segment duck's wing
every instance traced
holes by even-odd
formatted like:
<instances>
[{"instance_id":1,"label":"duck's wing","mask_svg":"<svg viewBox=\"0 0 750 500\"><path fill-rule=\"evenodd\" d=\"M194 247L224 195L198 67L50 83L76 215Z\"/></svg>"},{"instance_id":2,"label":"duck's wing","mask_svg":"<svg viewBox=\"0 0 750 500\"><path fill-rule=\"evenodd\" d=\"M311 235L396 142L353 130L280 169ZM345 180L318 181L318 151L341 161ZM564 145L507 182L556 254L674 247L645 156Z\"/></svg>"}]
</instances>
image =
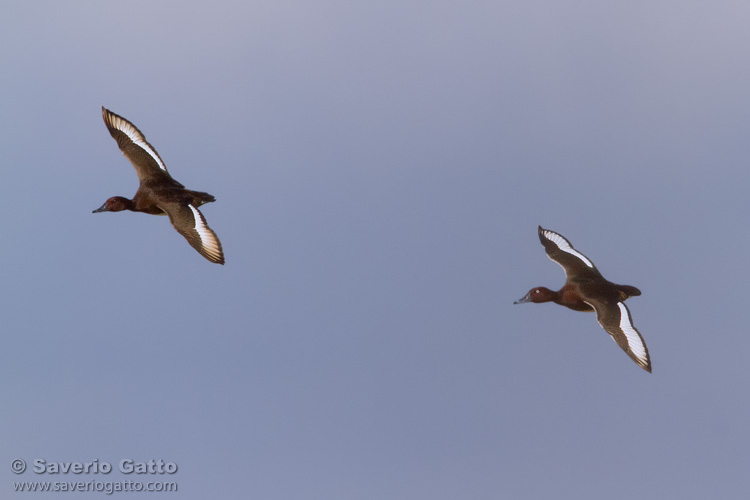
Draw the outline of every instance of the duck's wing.
<instances>
[{"instance_id":1,"label":"duck's wing","mask_svg":"<svg viewBox=\"0 0 750 500\"><path fill-rule=\"evenodd\" d=\"M169 217L172 224L177 231L185 237L189 244L208 260L214 263L223 264L225 263L222 246L216 234L208 225L203 215L196 207L191 204L182 204L174 202L170 203L159 204L159 208L166 212Z\"/></svg>"},{"instance_id":2,"label":"duck's wing","mask_svg":"<svg viewBox=\"0 0 750 500\"><path fill-rule=\"evenodd\" d=\"M539 225L538 230L539 237L542 244L545 248L547 255L551 260L557 263L564 269L567 278L575 277L579 278L596 277L601 277L601 275L591 260L581 253L573 248L572 244L563 236L553 231L544 229Z\"/></svg>"},{"instance_id":3,"label":"duck's wing","mask_svg":"<svg viewBox=\"0 0 750 500\"><path fill-rule=\"evenodd\" d=\"M164 163L152 145L148 143L143 133L132 123L126 119L102 107L103 119L111 135L116 141L120 150L124 155L134 166L141 181L149 177L165 175L171 178Z\"/></svg>"},{"instance_id":4,"label":"duck's wing","mask_svg":"<svg viewBox=\"0 0 750 500\"><path fill-rule=\"evenodd\" d=\"M613 339L628 355L633 361L646 371L651 372L651 363L647 347L642 337L633 324L631 315L629 310L623 301L613 303L597 300L589 300L585 302L594 308L597 314L597 321Z\"/></svg>"}]
</instances>

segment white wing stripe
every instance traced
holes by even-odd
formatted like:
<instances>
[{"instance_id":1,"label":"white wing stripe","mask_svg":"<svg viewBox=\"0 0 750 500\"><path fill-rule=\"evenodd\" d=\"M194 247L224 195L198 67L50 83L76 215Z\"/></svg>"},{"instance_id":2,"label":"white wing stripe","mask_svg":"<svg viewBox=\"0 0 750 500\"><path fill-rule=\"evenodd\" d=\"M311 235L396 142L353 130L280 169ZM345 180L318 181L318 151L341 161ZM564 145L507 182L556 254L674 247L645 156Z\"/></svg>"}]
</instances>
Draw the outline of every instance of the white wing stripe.
<instances>
[{"instance_id":1,"label":"white wing stripe","mask_svg":"<svg viewBox=\"0 0 750 500\"><path fill-rule=\"evenodd\" d=\"M559 249L576 257L583 261L589 268L595 268L592 262L582 254L577 251L569 244L565 238L558 234L554 232L547 230L543 230L543 234L545 238L554 243Z\"/></svg>"},{"instance_id":2,"label":"white wing stripe","mask_svg":"<svg viewBox=\"0 0 750 500\"><path fill-rule=\"evenodd\" d=\"M149 145L145 140L145 138L128 122L121 118L109 115L110 122L114 127L127 135L131 140L134 143L140 147L153 157L161 169L167 172L167 168L166 167L156 152Z\"/></svg>"},{"instance_id":3,"label":"white wing stripe","mask_svg":"<svg viewBox=\"0 0 750 500\"><path fill-rule=\"evenodd\" d=\"M626 337L628 342L628 346L635 356L637 358L642 362L644 366L647 364L647 359L646 348L639 334L632 325L632 320L630 316L629 311L622 301L617 303L620 310L621 317L620 324L620 328Z\"/></svg>"},{"instance_id":4,"label":"white wing stripe","mask_svg":"<svg viewBox=\"0 0 750 500\"><path fill-rule=\"evenodd\" d=\"M194 228L198 234L201 240L202 246L211 254L218 256L220 253L217 240L212 232L208 227L202 215L192 204L187 204L194 214L195 224Z\"/></svg>"}]
</instances>

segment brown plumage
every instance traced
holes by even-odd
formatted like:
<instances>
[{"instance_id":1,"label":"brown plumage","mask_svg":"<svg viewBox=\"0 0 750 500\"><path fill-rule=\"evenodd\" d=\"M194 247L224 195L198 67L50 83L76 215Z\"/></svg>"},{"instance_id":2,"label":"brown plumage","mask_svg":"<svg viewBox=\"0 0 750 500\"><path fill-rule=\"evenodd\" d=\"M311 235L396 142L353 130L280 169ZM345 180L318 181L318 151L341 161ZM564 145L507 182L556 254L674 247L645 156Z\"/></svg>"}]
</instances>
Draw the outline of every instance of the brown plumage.
<instances>
[{"instance_id":1,"label":"brown plumage","mask_svg":"<svg viewBox=\"0 0 750 500\"><path fill-rule=\"evenodd\" d=\"M631 296L638 296L642 293L635 287L627 285L620 285L610 282L603 277L591 260L573 248L569 241L561 235L550 230L546 230L539 226L538 234L549 258L560 265L566 273L566 282L562 288L556 292L544 287L533 288L522 298L515 302L516 304L528 302L540 303L553 302L577 311L596 311L597 321L621 348L644 370L651 372L651 364L648 350L640 334L633 325L631 314L624 301Z\"/></svg>"},{"instance_id":2,"label":"brown plumage","mask_svg":"<svg viewBox=\"0 0 750 500\"><path fill-rule=\"evenodd\" d=\"M119 196L111 197L98 209L92 213L109 211L114 212L127 210L155 215L168 215L171 223L178 232L185 237L189 244L208 260L222 265L225 261L221 244L215 233L208 225L203 215L197 208L203 204L215 201L214 197L208 193L188 190L170 176L164 163L154 148L146 141L145 137L136 126L124 118L102 107L103 119L111 135L126 158L133 164L140 182L139 188L132 200Z\"/></svg>"}]
</instances>

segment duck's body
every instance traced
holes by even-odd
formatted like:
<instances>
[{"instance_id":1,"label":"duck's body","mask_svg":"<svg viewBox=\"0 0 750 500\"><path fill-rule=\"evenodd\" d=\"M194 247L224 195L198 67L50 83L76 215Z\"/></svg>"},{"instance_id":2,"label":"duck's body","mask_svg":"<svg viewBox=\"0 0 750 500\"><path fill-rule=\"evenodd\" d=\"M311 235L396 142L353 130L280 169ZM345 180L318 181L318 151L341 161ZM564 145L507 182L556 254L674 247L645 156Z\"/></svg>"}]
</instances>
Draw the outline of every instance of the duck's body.
<instances>
[{"instance_id":1,"label":"duck's body","mask_svg":"<svg viewBox=\"0 0 750 500\"><path fill-rule=\"evenodd\" d=\"M170 179L176 186L162 182L153 182L147 181L141 184L139 189L131 200L120 197L127 207L126 210L145 213L153 215L169 215L160 206L171 203L184 204L188 205L191 204L196 208L206 203L215 201L215 197L207 193L187 190L174 180Z\"/></svg>"},{"instance_id":2,"label":"duck's body","mask_svg":"<svg viewBox=\"0 0 750 500\"><path fill-rule=\"evenodd\" d=\"M626 285L618 285L605 280L605 283L593 281L574 280L565 284L560 290L556 292L543 287L539 287L533 290L546 290L545 295L539 295L529 302L542 302L551 301L577 311L592 312L596 311L590 304L586 302L585 297L598 297L608 302L614 302L623 301L632 296L637 296L641 294L637 288ZM538 299L546 296L550 299L542 301Z\"/></svg>"},{"instance_id":3,"label":"duck's body","mask_svg":"<svg viewBox=\"0 0 750 500\"><path fill-rule=\"evenodd\" d=\"M104 122L123 153L134 166L139 177L140 185L132 199L117 196L109 198L95 213L107 211L115 212L125 210L156 215L168 215L175 229L202 255L211 262L224 264L223 251L219 239L207 224L198 207L206 203L216 201L213 195L203 192L189 190L171 177L157 152L146 140L144 135L128 120L102 107Z\"/></svg>"},{"instance_id":4,"label":"duck's body","mask_svg":"<svg viewBox=\"0 0 750 500\"><path fill-rule=\"evenodd\" d=\"M538 234L549 258L563 267L567 278L565 285L558 291L553 291L543 287L536 287L515 303L536 302L534 303L553 302L577 311L596 312L598 322L612 337L619 346L642 368L651 372L650 358L644 341L633 325L630 313L624 302L628 297L641 295L640 290L632 286L615 284L605 279L590 260L572 247L569 241L557 233L538 227Z\"/></svg>"}]
</instances>

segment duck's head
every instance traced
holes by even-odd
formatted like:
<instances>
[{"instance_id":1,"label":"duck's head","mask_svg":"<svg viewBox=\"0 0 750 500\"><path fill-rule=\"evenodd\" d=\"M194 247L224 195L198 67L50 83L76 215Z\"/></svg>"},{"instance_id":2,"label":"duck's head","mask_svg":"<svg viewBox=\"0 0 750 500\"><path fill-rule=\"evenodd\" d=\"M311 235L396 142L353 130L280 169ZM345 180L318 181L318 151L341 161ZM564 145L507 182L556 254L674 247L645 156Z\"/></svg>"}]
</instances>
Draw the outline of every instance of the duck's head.
<instances>
[{"instance_id":1,"label":"duck's head","mask_svg":"<svg viewBox=\"0 0 750 500\"><path fill-rule=\"evenodd\" d=\"M514 304L519 304L529 302L538 303L542 303L546 302L553 301L557 295L556 292L552 291L545 287L537 287L532 289L522 298L514 302Z\"/></svg>"},{"instance_id":2,"label":"duck's head","mask_svg":"<svg viewBox=\"0 0 750 500\"><path fill-rule=\"evenodd\" d=\"M107 212L105 211L115 212L130 209L132 204L132 201L120 196L115 196L107 199L101 207L93 211L92 213Z\"/></svg>"}]
</instances>

